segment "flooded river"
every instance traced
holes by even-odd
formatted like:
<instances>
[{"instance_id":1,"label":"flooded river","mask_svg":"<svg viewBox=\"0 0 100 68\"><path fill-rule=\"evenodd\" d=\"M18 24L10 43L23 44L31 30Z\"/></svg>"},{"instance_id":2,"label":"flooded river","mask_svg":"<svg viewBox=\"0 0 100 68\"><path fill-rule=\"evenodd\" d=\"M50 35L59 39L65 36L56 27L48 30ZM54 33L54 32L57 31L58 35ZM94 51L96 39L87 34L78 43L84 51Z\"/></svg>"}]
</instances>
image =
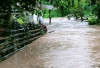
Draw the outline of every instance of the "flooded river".
<instances>
[{"instance_id":1,"label":"flooded river","mask_svg":"<svg viewBox=\"0 0 100 68\"><path fill-rule=\"evenodd\" d=\"M100 68L100 26L92 25L94 26L89 26L87 22L74 21L70 21L65 18L54 18L51 25L47 24L48 21L48 19L45 20L45 24L47 25L48 29L48 30L47 34L40 38L35 41L34 41L25 48L8 59L0 63L0 68Z\"/></svg>"}]
</instances>

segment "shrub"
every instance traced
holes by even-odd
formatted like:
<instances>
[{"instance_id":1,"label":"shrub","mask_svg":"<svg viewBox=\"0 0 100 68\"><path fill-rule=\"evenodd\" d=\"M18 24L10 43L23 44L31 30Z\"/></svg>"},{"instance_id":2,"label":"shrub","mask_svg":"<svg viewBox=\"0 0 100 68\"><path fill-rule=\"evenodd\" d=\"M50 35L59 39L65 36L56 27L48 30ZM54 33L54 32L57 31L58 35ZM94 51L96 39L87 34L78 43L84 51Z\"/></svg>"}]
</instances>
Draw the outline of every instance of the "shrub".
<instances>
[{"instance_id":1,"label":"shrub","mask_svg":"<svg viewBox=\"0 0 100 68\"><path fill-rule=\"evenodd\" d=\"M99 21L96 16L90 16L88 19L89 26L90 25L95 25L99 23Z\"/></svg>"}]
</instances>

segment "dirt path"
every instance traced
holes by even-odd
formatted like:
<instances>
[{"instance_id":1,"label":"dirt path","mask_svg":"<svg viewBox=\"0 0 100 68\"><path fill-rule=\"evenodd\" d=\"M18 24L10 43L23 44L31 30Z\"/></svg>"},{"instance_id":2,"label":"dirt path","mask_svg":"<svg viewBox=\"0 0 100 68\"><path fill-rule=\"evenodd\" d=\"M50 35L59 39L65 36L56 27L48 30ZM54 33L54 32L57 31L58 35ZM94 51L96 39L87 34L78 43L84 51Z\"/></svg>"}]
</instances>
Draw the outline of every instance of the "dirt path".
<instances>
[{"instance_id":1,"label":"dirt path","mask_svg":"<svg viewBox=\"0 0 100 68\"><path fill-rule=\"evenodd\" d=\"M48 33L27 46L26 48L19 52L14 55L8 59L0 63L0 68L99 68L100 62L100 30L100 26L88 26L87 22L71 21L70 21L65 18L54 18L51 25L48 24L48 19L45 20L45 24L47 25L48 29Z\"/></svg>"}]
</instances>

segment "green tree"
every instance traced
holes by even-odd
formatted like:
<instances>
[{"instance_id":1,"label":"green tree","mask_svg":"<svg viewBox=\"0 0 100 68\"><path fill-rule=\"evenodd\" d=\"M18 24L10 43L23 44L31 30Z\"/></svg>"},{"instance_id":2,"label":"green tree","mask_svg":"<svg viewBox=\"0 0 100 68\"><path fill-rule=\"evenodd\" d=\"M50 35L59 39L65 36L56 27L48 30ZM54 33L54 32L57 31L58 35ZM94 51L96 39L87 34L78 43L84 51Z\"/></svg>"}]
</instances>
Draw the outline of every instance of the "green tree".
<instances>
[{"instance_id":1,"label":"green tree","mask_svg":"<svg viewBox=\"0 0 100 68\"><path fill-rule=\"evenodd\" d=\"M60 12L61 12L62 16L70 14L75 14L73 15L77 18L81 17L82 22L83 21L83 17L87 17L88 19L89 16L93 16L93 19L95 15L95 20L97 16L100 23L100 0L45 0L43 1L48 1L52 3L55 7L57 7Z\"/></svg>"},{"instance_id":2,"label":"green tree","mask_svg":"<svg viewBox=\"0 0 100 68\"><path fill-rule=\"evenodd\" d=\"M93 8L92 12L98 17L99 24L100 22L100 0L91 0L91 5Z\"/></svg>"},{"instance_id":3,"label":"green tree","mask_svg":"<svg viewBox=\"0 0 100 68\"><path fill-rule=\"evenodd\" d=\"M3 24L6 26L4 27L8 27L9 23L10 23L11 13L12 13L16 12L14 13L18 12L22 12L26 10L26 11L30 11L33 10L33 6L36 4L36 0L29 0L31 1L23 0L1 0L0 5L0 21L4 21L2 22L4 23L0 22L0 24Z\"/></svg>"}]
</instances>

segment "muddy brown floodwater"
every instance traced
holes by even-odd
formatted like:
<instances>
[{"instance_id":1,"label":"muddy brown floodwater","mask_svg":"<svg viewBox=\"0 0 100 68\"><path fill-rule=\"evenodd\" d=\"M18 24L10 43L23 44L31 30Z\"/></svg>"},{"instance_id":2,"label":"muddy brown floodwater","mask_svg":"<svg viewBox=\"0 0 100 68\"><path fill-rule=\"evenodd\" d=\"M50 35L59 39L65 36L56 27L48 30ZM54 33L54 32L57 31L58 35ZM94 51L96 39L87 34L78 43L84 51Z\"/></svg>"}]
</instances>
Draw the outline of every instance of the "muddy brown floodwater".
<instances>
[{"instance_id":1,"label":"muddy brown floodwater","mask_svg":"<svg viewBox=\"0 0 100 68\"><path fill-rule=\"evenodd\" d=\"M51 25L47 24L48 21L48 19L45 20L45 24L47 25L48 29L48 30L47 34L40 38L35 41L34 41L25 48L8 59L0 63L0 68L100 68L100 26L95 26L97 25L91 26L90 26L86 23L88 22L71 21L70 21L65 18L54 18Z\"/></svg>"}]
</instances>

